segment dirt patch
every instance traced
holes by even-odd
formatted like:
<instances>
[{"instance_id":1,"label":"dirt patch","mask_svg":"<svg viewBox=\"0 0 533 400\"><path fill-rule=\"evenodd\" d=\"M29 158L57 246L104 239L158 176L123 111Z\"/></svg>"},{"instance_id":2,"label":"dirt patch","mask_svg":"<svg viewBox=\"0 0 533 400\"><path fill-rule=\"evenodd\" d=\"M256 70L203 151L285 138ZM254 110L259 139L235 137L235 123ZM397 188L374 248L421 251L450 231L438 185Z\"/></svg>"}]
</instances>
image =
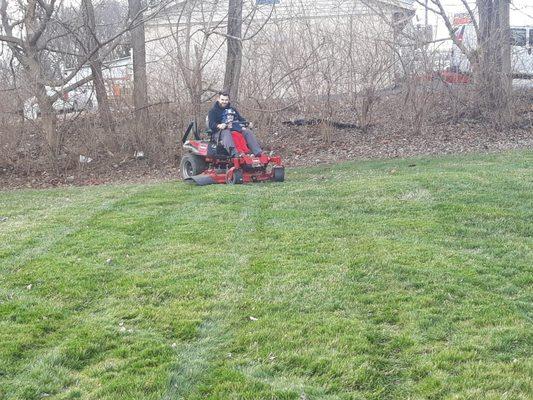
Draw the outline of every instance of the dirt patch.
<instances>
[{"instance_id":1,"label":"dirt patch","mask_svg":"<svg viewBox=\"0 0 533 400\"><path fill-rule=\"evenodd\" d=\"M51 175L45 172L30 174L14 173L6 170L0 171L0 189L33 188L46 188L60 186L77 186L96 185L116 183L140 183L164 181L168 181L180 178L179 170L176 165L151 165L147 162L137 162L133 160L119 166L111 161L99 162L89 166L76 168L58 176Z\"/></svg>"},{"instance_id":2,"label":"dirt patch","mask_svg":"<svg viewBox=\"0 0 533 400\"><path fill-rule=\"evenodd\" d=\"M391 127L376 126L365 132L357 130L334 130L328 141L318 128L293 128L274 132L272 136L265 141L269 148L276 149L286 158L288 165L306 165L336 162L340 160L407 157L423 155L458 154L476 152L494 152L514 149L533 148L533 126L526 129L513 129L505 131L499 131L488 129L475 125L458 124L426 127L419 132L414 132L405 127Z\"/></svg>"},{"instance_id":3,"label":"dirt patch","mask_svg":"<svg viewBox=\"0 0 533 400\"><path fill-rule=\"evenodd\" d=\"M356 130L336 129L329 133L330 137L325 138L321 128L316 126L287 128L282 125L268 136L260 135L265 149L282 155L286 166L298 166L334 163L339 161L376 158L381 159L425 155L458 154L474 152L495 152L516 149L533 148L533 129L515 129L503 132L487 130L476 126L456 125L458 126L436 126L415 134L407 129L384 129L375 127L366 132ZM16 173L5 168L0 170L0 188L6 189L17 188L41 188L68 185L95 185L113 183L135 183L164 181L179 179L178 159L154 164L149 159L135 160L132 156L117 163L112 159L100 159L87 165L79 165L63 174L54 176L45 171L37 173L27 174L20 171Z\"/></svg>"}]
</instances>

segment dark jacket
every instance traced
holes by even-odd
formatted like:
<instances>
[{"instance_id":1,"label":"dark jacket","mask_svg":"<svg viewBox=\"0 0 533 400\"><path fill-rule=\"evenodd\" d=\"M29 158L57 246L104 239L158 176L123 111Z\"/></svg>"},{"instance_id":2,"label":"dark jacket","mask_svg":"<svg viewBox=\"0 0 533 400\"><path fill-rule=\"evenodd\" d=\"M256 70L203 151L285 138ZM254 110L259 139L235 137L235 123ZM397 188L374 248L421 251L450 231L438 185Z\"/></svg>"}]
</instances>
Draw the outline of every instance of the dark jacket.
<instances>
[{"instance_id":1,"label":"dark jacket","mask_svg":"<svg viewBox=\"0 0 533 400\"><path fill-rule=\"evenodd\" d=\"M208 114L209 128L212 132L216 132L218 130L216 126L221 123L228 123L228 114L235 121L245 122L245 120L239 113L236 109L229 104L226 108L222 108L217 100L211 109ZM234 121L233 126L233 130L240 130L240 124L236 124Z\"/></svg>"}]
</instances>

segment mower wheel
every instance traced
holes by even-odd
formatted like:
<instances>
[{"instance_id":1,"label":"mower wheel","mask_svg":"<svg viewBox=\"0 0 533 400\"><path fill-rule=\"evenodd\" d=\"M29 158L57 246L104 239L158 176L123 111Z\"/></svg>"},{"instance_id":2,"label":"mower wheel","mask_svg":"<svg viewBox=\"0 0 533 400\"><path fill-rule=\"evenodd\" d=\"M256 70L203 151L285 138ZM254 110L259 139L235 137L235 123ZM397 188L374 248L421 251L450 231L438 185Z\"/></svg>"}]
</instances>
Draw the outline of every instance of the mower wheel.
<instances>
[{"instance_id":1,"label":"mower wheel","mask_svg":"<svg viewBox=\"0 0 533 400\"><path fill-rule=\"evenodd\" d=\"M242 184L243 182L243 171L240 169L235 169L228 177L227 183L230 184Z\"/></svg>"},{"instance_id":2,"label":"mower wheel","mask_svg":"<svg viewBox=\"0 0 533 400\"><path fill-rule=\"evenodd\" d=\"M274 167L273 170L273 181L278 182L283 182L284 180L284 167Z\"/></svg>"},{"instance_id":3,"label":"mower wheel","mask_svg":"<svg viewBox=\"0 0 533 400\"><path fill-rule=\"evenodd\" d=\"M193 176L200 174L206 170L207 166L204 160L200 157L196 155L192 154L187 154L182 157L180 164L180 172L183 180L189 179Z\"/></svg>"}]
</instances>

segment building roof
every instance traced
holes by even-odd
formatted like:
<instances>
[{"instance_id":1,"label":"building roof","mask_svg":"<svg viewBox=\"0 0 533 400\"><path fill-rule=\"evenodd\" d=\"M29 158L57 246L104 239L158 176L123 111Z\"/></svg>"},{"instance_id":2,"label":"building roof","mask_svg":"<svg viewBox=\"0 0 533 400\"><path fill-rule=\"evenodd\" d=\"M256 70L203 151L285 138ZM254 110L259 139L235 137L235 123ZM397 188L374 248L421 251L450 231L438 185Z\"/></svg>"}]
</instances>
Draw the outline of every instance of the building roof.
<instances>
[{"instance_id":1,"label":"building roof","mask_svg":"<svg viewBox=\"0 0 533 400\"><path fill-rule=\"evenodd\" d=\"M312 18L352 15L373 14L377 8L382 7L414 11L413 0L277 0L277 2L256 4L255 8L253 1L245 1L244 17L253 13L255 21L270 19L278 20L307 17ZM227 15L228 0L198 0L194 11L193 20L197 22L206 21L210 14L214 13L213 21L223 21ZM150 25L159 25L169 23L175 23L183 14L184 6L195 3L190 1L172 2L163 9L157 17L147 23Z\"/></svg>"}]
</instances>

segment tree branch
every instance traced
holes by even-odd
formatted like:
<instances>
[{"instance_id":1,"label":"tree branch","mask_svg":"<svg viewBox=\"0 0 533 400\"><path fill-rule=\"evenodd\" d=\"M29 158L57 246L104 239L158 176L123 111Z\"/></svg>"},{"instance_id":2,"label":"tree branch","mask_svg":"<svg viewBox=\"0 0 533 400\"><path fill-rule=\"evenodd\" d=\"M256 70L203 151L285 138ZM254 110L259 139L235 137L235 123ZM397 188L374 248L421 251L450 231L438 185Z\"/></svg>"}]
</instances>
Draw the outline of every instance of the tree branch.
<instances>
[{"instance_id":1,"label":"tree branch","mask_svg":"<svg viewBox=\"0 0 533 400\"><path fill-rule=\"evenodd\" d=\"M479 37L480 31L479 33L479 28L478 23L473 12L473 11L466 0L461 0L462 3L466 9L469 15L476 32L476 36Z\"/></svg>"},{"instance_id":2,"label":"tree branch","mask_svg":"<svg viewBox=\"0 0 533 400\"><path fill-rule=\"evenodd\" d=\"M44 32L50 20L53 13L56 0L51 0L50 4L46 5L42 0L37 0L41 6L45 11L45 15L43 19L36 30L29 39L30 45L35 46L37 42Z\"/></svg>"},{"instance_id":3,"label":"tree branch","mask_svg":"<svg viewBox=\"0 0 533 400\"><path fill-rule=\"evenodd\" d=\"M0 35L0 41L16 45L20 47L23 47L24 43L22 40L12 36Z\"/></svg>"}]
</instances>

